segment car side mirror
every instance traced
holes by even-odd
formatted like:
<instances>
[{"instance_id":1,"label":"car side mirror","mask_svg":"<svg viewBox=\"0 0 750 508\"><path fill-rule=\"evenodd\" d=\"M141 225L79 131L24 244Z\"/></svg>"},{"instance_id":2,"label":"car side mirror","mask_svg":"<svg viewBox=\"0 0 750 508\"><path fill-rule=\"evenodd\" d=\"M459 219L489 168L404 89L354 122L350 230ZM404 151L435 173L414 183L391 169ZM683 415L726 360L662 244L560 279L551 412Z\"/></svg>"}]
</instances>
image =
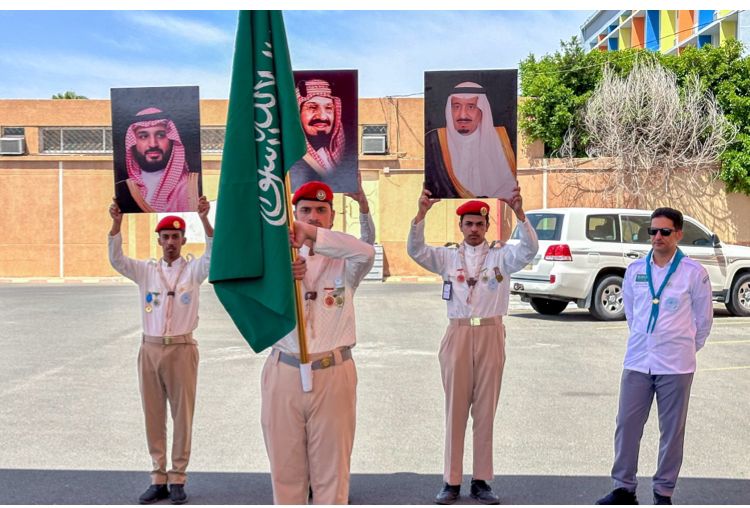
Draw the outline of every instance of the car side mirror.
<instances>
[{"instance_id":1,"label":"car side mirror","mask_svg":"<svg viewBox=\"0 0 750 508\"><path fill-rule=\"evenodd\" d=\"M721 243L719 238L717 234L713 233L711 236L713 243L713 247L721 247Z\"/></svg>"}]
</instances>

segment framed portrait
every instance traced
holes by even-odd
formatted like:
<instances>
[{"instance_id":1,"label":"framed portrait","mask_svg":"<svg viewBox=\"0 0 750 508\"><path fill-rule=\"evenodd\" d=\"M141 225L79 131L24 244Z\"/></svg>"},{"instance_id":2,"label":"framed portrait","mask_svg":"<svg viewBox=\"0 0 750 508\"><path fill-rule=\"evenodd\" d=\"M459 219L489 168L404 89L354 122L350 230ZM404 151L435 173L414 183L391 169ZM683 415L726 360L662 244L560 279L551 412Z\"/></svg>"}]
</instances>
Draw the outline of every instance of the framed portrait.
<instances>
[{"instance_id":1,"label":"framed portrait","mask_svg":"<svg viewBox=\"0 0 750 508\"><path fill-rule=\"evenodd\" d=\"M196 211L199 197L202 193L199 93L198 86L177 86L171 87L111 88L112 130L115 196L122 213L151 213Z\"/></svg>"},{"instance_id":2,"label":"framed portrait","mask_svg":"<svg viewBox=\"0 0 750 508\"><path fill-rule=\"evenodd\" d=\"M508 198L516 185L517 83L517 69L507 70L438 71L425 71L425 186L435 198Z\"/></svg>"},{"instance_id":3,"label":"framed portrait","mask_svg":"<svg viewBox=\"0 0 750 508\"><path fill-rule=\"evenodd\" d=\"M331 70L311 71L294 71L295 88L302 126L305 134L307 150L303 158L296 162L290 170L292 193L306 182L316 180L324 182L330 186L333 192L356 192L358 188L357 174L358 170L358 140L357 136L358 122L358 75L356 70Z\"/></svg>"}]
</instances>

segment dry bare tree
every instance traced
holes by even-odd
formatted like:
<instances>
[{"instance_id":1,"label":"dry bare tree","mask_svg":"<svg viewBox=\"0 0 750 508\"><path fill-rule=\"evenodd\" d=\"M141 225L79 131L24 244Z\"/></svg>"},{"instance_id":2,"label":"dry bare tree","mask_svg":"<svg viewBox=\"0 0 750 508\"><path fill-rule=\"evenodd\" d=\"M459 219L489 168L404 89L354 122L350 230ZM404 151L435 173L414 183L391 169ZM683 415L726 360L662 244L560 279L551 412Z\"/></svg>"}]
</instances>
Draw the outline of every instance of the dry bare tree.
<instances>
[{"instance_id":1,"label":"dry bare tree","mask_svg":"<svg viewBox=\"0 0 750 508\"><path fill-rule=\"evenodd\" d=\"M719 172L718 158L737 133L735 126L726 119L712 93L702 91L699 77L695 74L688 77L681 88L675 74L655 62L636 62L631 72L622 78L609 68L604 69L603 78L587 102L581 109L567 133L559 154L565 159L567 168L574 168L580 160L574 158L576 147L582 147L588 157L599 158L603 162L604 180L598 178L596 188L588 191L619 196L626 195L635 202L657 187L669 193L675 172L692 184L704 186L707 172L714 178ZM576 186L586 181L575 177Z\"/></svg>"}]
</instances>

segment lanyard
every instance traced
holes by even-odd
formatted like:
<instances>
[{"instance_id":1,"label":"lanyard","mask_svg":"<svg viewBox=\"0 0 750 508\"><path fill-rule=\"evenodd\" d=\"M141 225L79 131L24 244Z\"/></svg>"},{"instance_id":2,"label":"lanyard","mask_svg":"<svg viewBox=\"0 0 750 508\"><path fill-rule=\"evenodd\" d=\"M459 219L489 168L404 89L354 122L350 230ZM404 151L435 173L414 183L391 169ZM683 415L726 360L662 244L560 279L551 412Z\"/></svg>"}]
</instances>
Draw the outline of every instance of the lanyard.
<instances>
[{"instance_id":1,"label":"lanyard","mask_svg":"<svg viewBox=\"0 0 750 508\"><path fill-rule=\"evenodd\" d=\"M313 278L311 274L311 270L306 272L305 276L302 281L302 283L308 291L305 292L304 299L304 311L306 320L306 324L310 329L309 337L312 342L316 339L315 322L315 307L313 304L318 296L318 287L320 279L327 272L332 259L326 256L322 256L323 260L318 265L318 274ZM306 259L315 256L311 248ZM321 255L316 256L321 258Z\"/></svg>"},{"instance_id":2,"label":"lanyard","mask_svg":"<svg viewBox=\"0 0 750 508\"><path fill-rule=\"evenodd\" d=\"M175 290L184 271L188 264L187 260L184 262L177 275L172 286L169 285L162 269L162 264L160 260L157 266L158 272L161 279L162 283L168 291L167 294L165 322L164 335L169 335L171 332L171 321L174 304Z\"/></svg>"},{"instance_id":3,"label":"lanyard","mask_svg":"<svg viewBox=\"0 0 750 508\"><path fill-rule=\"evenodd\" d=\"M467 282L469 286L469 292L467 298L466 303L470 305L473 292L477 284L479 274L484 266L487 257L490 250L491 249L487 248L477 266L476 276L468 277ZM462 270L469 276L469 272L465 260L465 243L462 243L458 250Z\"/></svg>"},{"instance_id":4,"label":"lanyard","mask_svg":"<svg viewBox=\"0 0 750 508\"><path fill-rule=\"evenodd\" d=\"M651 312L647 328L647 332L650 333L654 331L659 314L659 309L660 297L669 279L676 270L681 260L684 256L683 252L678 248L670 267L658 291L655 294L653 283L651 269L652 249L648 254L646 260L646 272L650 293L652 297L652 301Z\"/></svg>"}]
</instances>

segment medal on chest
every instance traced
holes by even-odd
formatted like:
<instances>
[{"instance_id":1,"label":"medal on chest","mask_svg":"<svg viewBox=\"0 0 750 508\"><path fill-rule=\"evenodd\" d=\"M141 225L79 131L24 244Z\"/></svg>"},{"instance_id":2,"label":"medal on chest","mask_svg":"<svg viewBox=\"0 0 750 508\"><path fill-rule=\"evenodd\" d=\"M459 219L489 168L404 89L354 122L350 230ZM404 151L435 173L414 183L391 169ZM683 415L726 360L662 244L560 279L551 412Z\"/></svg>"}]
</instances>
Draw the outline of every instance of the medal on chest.
<instances>
[{"instance_id":1,"label":"medal on chest","mask_svg":"<svg viewBox=\"0 0 750 508\"><path fill-rule=\"evenodd\" d=\"M460 267L457 271L457 273L456 280L460 283L462 283L466 281L466 278L464 274L464 270L461 268Z\"/></svg>"}]
</instances>

